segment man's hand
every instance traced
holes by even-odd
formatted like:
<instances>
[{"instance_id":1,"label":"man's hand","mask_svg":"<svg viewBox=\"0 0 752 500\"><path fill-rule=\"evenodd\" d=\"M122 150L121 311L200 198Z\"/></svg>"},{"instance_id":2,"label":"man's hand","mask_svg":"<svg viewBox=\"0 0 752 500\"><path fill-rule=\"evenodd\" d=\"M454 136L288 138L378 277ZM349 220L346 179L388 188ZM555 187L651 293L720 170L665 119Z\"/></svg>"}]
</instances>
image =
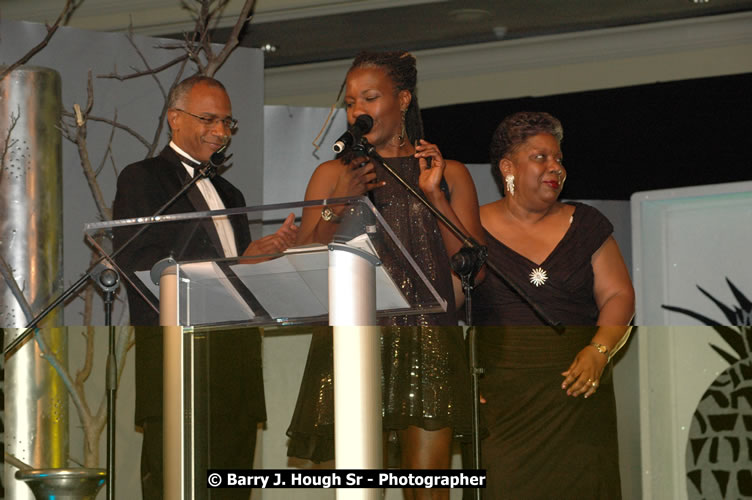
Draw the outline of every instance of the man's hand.
<instances>
[{"instance_id":1,"label":"man's hand","mask_svg":"<svg viewBox=\"0 0 752 500\"><path fill-rule=\"evenodd\" d=\"M294 245L296 240L298 228L294 223L295 217L293 213L290 213L281 226L275 233L261 238L252 242L243 253L245 257L279 253Z\"/></svg>"}]
</instances>

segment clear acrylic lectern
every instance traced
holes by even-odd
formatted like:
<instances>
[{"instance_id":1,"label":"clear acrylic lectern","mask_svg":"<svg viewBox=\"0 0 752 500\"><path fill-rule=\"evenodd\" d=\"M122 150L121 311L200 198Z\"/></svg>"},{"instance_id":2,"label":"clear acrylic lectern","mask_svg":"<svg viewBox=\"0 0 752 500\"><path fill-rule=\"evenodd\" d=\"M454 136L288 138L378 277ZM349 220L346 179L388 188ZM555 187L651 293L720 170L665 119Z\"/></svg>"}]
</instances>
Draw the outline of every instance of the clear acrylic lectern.
<instances>
[{"instance_id":1,"label":"clear acrylic lectern","mask_svg":"<svg viewBox=\"0 0 752 500\"><path fill-rule=\"evenodd\" d=\"M334 331L335 439L338 468L382 468L380 360L378 317L445 311L448 306L367 197L358 197L291 203L120 220L86 225L87 239L105 255L129 285L129 293L138 293L159 316L164 332L164 456L165 498L207 498L206 478L201 475L206 468L206 389L202 351L209 335L219 335L238 326L331 325ZM200 240L202 234L217 237L213 218L223 217L273 232L288 213L312 210L319 214L327 206L340 215L325 225L329 231L315 244L292 248L282 253L229 258L217 255L218 244ZM118 231L129 236L145 228L123 252L105 252L95 236L103 231ZM160 237L168 239L173 254L157 255L141 244ZM400 285L405 279L413 282L413 293L406 297ZM393 279L394 270L399 270L399 279Z\"/></svg>"}]
</instances>

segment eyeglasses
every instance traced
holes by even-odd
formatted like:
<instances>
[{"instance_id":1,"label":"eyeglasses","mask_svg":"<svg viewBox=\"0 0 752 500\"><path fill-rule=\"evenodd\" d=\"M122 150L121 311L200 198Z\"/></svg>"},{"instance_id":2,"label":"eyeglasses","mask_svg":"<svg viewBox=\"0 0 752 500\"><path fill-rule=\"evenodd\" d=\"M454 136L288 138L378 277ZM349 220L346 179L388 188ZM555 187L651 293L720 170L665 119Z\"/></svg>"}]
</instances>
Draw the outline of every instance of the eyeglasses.
<instances>
[{"instance_id":1,"label":"eyeglasses","mask_svg":"<svg viewBox=\"0 0 752 500\"><path fill-rule=\"evenodd\" d=\"M204 125L208 127L212 127L221 122L224 126L228 128L232 131L236 130L238 126L238 120L231 117L222 118L214 116L207 116L197 115L179 108L172 108L178 111L182 112L193 117L197 119Z\"/></svg>"}]
</instances>

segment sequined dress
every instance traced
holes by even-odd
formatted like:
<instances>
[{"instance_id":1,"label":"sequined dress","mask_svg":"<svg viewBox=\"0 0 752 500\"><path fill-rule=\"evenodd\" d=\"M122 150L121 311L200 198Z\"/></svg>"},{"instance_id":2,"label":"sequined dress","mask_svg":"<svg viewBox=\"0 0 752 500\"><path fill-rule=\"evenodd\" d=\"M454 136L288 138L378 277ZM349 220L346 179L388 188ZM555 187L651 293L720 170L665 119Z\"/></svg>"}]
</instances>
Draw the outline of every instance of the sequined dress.
<instances>
[{"instance_id":1,"label":"sequined dress","mask_svg":"<svg viewBox=\"0 0 752 500\"><path fill-rule=\"evenodd\" d=\"M386 180L386 185L371 192L373 202L439 293L449 304L449 312L380 318L379 323L382 327L381 346L383 374L383 424L385 431L404 429L411 425L430 430L452 427L456 436L462 438L471 434L470 381L461 329L457 324L449 262L436 219L383 168L376 167L377 181ZM332 334L328 327L319 327L314 330L295 411L287 433L290 438L288 456L309 459L317 463L334 458L334 436ZM398 258L399 252L387 242L377 249L383 263L409 300L425 301L427 290L419 283L414 283L404 271L404 263ZM386 158L389 165L402 175L413 186L418 187L419 166L415 157Z\"/></svg>"},{"instance_id":2,"label":"sequined dress","mask_svg":"<svg viewBox=\"0 0 752 500\"><path fill-rule=\"evenodd\" d=\"M485 372L481 382L481 392L488 402L480 408L490 434L482 443L483 468L487 470L487 486L483 493L484 500L511 499L598 499L617 500L621 498L618 455L615 401L612 380L612 364L606 365L598 391L589 399L569 397L560 387L562 375L580 350L589 343L595 332L598 310L593 294L592 256L613 231L612 225L599 211L587 205L574 202L575 210L570 228L551 254L540 264L534 263L486 233L490 261L540 305L553 320L567 326L561 335L545 325L524 301L490 272L473 294L474 325L488 325L477 328L479 361ZM539 268L546 272L544 281L535 287L533 271Z\"/></svg>"}]
</instances>

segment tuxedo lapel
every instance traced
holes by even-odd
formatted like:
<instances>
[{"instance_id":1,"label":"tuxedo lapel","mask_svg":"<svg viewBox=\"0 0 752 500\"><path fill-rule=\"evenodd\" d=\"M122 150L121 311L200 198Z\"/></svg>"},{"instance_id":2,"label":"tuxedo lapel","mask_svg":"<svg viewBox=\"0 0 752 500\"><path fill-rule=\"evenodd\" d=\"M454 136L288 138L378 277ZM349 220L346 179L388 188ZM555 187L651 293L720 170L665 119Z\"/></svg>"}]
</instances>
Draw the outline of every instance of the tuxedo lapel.
<instances>
[{"instance_id":1,"label":"tuxedo lapel","mask_svg":"<svg viewBox=\"0 0 752 500\"><path fill-rule=\"evenodd\" d=\"M180 158L177 154L171 147L167 146L160 155L166 158L173 168L178 181L178 185L182 187L190 180L190 176L185 168L182 164ZM224 257L224 251L217 231L213 221L210 217L204 217L195 221L202 230L205 231L218 257ZM203 196L195 184L186 192L185 196L192 208L192 211L199 212L209 211L209 208ZM172 196L181 189L179 187L177 192L169 194ZM212 255L205 255L208 258ZM180 258L180 254L176 257Z\"/></svg>"}]
</instances>

